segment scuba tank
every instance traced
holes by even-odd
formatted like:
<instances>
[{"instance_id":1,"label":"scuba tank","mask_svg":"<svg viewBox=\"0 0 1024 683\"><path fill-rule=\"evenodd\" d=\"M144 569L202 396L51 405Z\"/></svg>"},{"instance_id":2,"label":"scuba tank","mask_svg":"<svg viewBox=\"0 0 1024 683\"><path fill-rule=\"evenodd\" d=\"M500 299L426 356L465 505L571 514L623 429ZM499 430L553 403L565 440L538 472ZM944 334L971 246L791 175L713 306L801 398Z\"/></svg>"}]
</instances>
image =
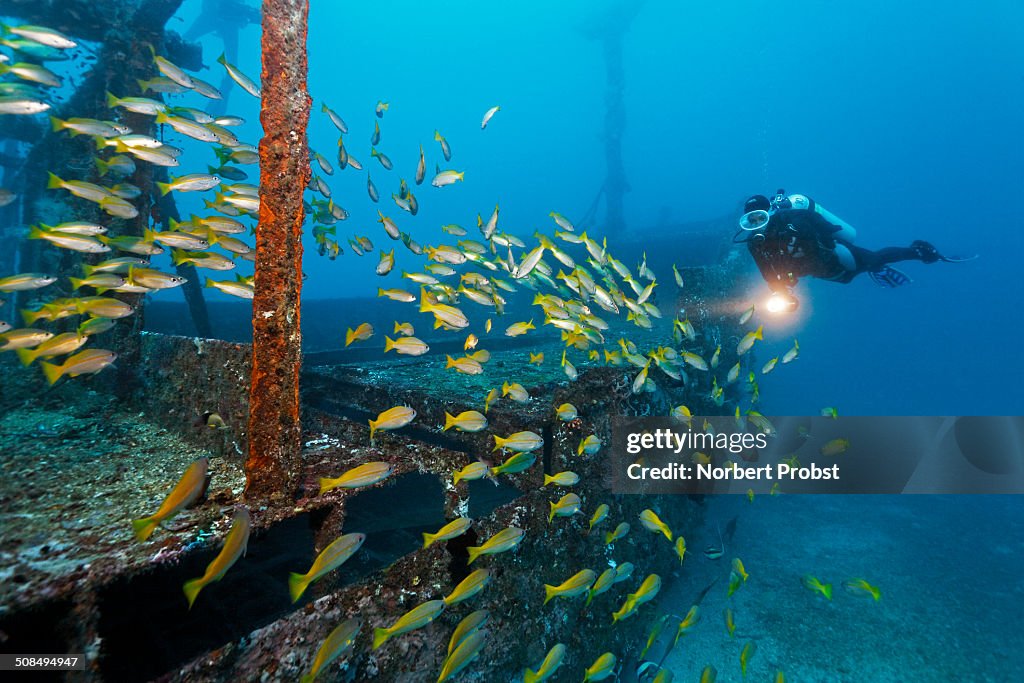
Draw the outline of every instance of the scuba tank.
<instances>
[{"instance_id":1,"label":"scuba tank","mask_svg":"<svg viewBox=\"0 0 1024 683\"><path fill-rule=\"evenodd\" d=\"M808 209L813 210L839 229L835 234L836 239L853 243L856 237L856 231L850 224L836 216L809 197L802 194L793 194L786 196L783 189L779 189L772 201L772 212L785 209Z\"/></svg>"}]
</instances>

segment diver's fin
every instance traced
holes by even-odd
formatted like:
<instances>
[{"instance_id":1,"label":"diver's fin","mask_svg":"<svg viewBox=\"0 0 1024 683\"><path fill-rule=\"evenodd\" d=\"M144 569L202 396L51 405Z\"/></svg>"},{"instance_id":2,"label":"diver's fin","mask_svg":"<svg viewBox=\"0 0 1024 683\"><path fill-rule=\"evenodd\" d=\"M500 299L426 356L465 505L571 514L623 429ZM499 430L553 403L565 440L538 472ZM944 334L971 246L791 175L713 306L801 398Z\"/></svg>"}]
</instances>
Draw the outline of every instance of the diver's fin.
<instances>
[{"instance_id":1,"label":"diver's fin","mask_svg":"<svg viewBox=\"0 0 1024 683\"><path fill-rule=\"evenodd\" d=\"M890 266L884 266L882 269L868 272L869 277L878 285L885 288L895 288L912 282L910 277L898 270Z\"/></svg>"},{"instance_id":2,"label":"diver's fin","mask_svg":"<svg viewBox=\"0 0 1024 683\"><path fill-rule=\"evenodd\" d=\"M950 255L952 256L940 255L939 260L946 262L953 263L957 263L969 261L977 259L979 257L978 253L973 255Z\"/></svg>"}]
</instances>

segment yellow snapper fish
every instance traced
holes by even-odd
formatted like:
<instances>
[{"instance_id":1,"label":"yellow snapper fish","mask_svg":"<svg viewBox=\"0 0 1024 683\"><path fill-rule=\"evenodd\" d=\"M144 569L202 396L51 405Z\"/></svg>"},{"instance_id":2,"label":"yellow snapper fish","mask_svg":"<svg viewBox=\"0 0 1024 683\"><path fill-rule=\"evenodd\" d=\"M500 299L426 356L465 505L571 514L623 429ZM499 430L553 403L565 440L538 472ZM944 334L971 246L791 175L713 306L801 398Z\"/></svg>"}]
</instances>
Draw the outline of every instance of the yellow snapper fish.
<instances>
[{"instance_id":1,"label":"yellow snapper fish","mask_svg":"<svg viewBox=\"0 0 1024 683\"><path fill-rule=\"evenodd\" d=\"M700 356L691 352L683 350L680 353L685 363L700 371L708 371L708 363Z\"/></svg>"},{"instance_id":2,"label":"yellow snapper fish","mask_svg":"<svg viewBox=\"0 0 1024 683\"><path fill-rule=\"evenodd\" d=\"M476 630L465 637L445 659L442 664L442 669L436 683L442 683L453 678L476 659L485 643L487 632L483 630Z\"/></svg>"},{"instance_id":3,"label":"yellow snapper fish","mask_svg":"<svg viewBox=\"0 0 1024 683\"><path fill-rule=\"evenodd\" d=\"M469 557L467 564L472 564L480 555L490 555L502 553L512 550L517 547L525 535L525 531L516 527L508 527L491 537L484 543L480 546L471 546L467 549Z\"/></svg>"},{"instance_id":4,"label":"yellow snapper fish","mask_svg":"<svg viewBox=\"0 0 1024 683\"><path fill-rule=\"evenodd\" d=\"M649 631L645 645L640 654L641 661L646 658L647 653L660 636L667 622L672 617L668 613L657 618L653 623Z\"/></svg>"},{"instance_id":5,"label":"yellow snapper fish","mask_svg":"<svg viewBox=\"0 0 1024 683\"><path fill-rule=\"evenodd\" d=\"M58 278L41 273L21 273L23 274L14 275L0 279L0 292L25 291L39 289L55 282Z\"/></svg>"},{"instance_id":6,"label":"yellow snapper fish","mask_svg":"<svg viewBox=\"0 0 1024 683\"><path fill-rule=\"evenodd\" d=\"M600 439L595 435L590 435L583 439L578 446L577 451L577 455L591 455L595 454L600 450L602 443Z\"/></svg>"},{"instance_id":7,"label":"yellow snapper fish","mask_svg":"<svg viewBox=\"0 0 1024 683\"><path fill-rule=\"evenodd\" d=\"M529 359L530 357L529 363L535 365L539 365L543 363L544 357L544 352L535 353L529 352Z\"/></svg>"},{"instance_id":8,"label":"yellow snapper fish","mask_svg":"<svg viewBox=\"0 0 1024 683\"><path fill-rule=\"evenodd\" d=\"M655 533L661 533L671 542L673 539L673 533L666 523L662 521L658 515L652 509L644 509L639 515L640 523L647 529Z\"/></svg>"},{"instance_id":9,"label":"yellow snapper fish","mask_svg":"<svg viewBox=\"0 0 1024 683\"><path fill-rule=\"evenodd\" d=\"M536 328L532 320L525 322L518 322L511 325L506 328L505 335L511 337L521 336L531 330L535 330Z\"/></svg>"},{"instance_id":10,"label":"yellow snapper fish","mask_svg":"<svg viewBox=\"0 0 1024 683\"><path fill-rule=\"evenodd\" d=\"M394 324L394 328L393 333L397 335L398 334L405 336L413 336L415 332L413 325L410 323L398 323L397 320Z\"/></svg>"},{"instance_id":11,"label":"yellow snapper fish","mask_svg":"<svg viewBox=\"0 0 1024 683\"><path fill-rule=\"evenodd\" d=\"M474 433L481 431L486 428L488 423L486 417L478 411L469 410L471 411L465 411L456 416L453 416L445 411L445 425L443 431L454 428L462 432Z\"/></svg>"},{"instance_id":12,"label":"yellow snapper fish","mask_svg":"<svg viewBox=\"0 0 1024 683\"><path fill-rule=\"evenodd\" d=\"M580 479L579 475L571 471L565 471L552 475L544 474L544 482L543 486L553 485L567 487L576 485Z\"/></svg>"},{"instance_id":13,"label":"yellow snapper fish","mask_svg":"<svg viewBox=\"0 0 1024 683\"><path fill-rule=\"evenodd\" d=\"M598 576L588 591L588 597L585 603L585 606L589 605L594 597L608 591L615 582L617 573L615 568L608 568Z\"/></svg>"},{"instance_id":14,"label":"yellow snapper fish","mask_svg":"<svg viewBox=\"0 0 1024 683\"><path fill-rule=\"evenodd\" d=\"M374 628L373 649L377 649L391 638L428 625L445 610L446 605L443 600L432 600L421 604L406 613L387 628Z\"/></svg>"},{"instance_id":15,"label":"yellow snapper fish","mask_svg":"<svg viewBox=\"0 0 1024 683\"><path fill-rule=\"evenodd\" d=\"M386 252L382 249L380 253L380 259L375 271L377 275L384 276L391 272L394 266L395 261L394 256L394 248L390 252Z\"/></svg>"},{"instance_id":16,"label":"yellow snapper fish","mask_svg":"<svg viewBox=\"0 0 1024 683\"><path fill-rule=\"evenodd\" d=\"M730 384L735 383L738 379L741 369L740 364L738 361L729 371L727 375L727 383Z\"/></svg>"},{"instance_id":17,"label":"yellow snapper fish","mask_svg":"<svg viewBox=\"0 0 1024 683\"><path fill-rule=\"evenodd\" d=\"M321 478L319 482L321 495L336 488L350 489L373 485L390 476L393 470L390 464L382 462L370 462L355 467L336 478Z\"/></svg>"},{"instance_id":18,"label":"yellow snapper fish","mask_svg":"<svg viewBox=\"0 0 1024 683\"><path fill-rule=\"evenodd\" d=\"M563 421L572 421L578 416L578 412L575 406L570 403L564 403L556 408L556 414L559 419Z\"/></svg>"},{"instance_id":19,"label":"yellow snapper fish","mask_svg":"<svg viewBox=\"0 0 1024 683\"><path fill-rule=\"evenodd\" d=\"M531 452L536 450L543 445L543 438L531 431L521 431L504 438L494 434L495 445L492 451L503 449L519 452Z\"/></svg>"},{"instance_id":20,"label":"yellow snapper fish","mask_svg":"<svg viewBox=\"0 0 1024 683\"><path fill-rule=\"evenodd\" d=\"M622 522L612 531L605 534L605 545L609 545L625 536L629 533L631 527L628 523Z\"/></svg>"},{"instance_id":21,"label":"yellow snapper fish","mask_svg":"<svg viewBox=\"0 0 1024 683\"><path fill-rule=\"evenodd\" d=\"M148 539L158 525L172 518L199 498L205 489L209 462L206 456L195 461L188 467L183 475L153 515L132 521L132 526L137 540L141 542Z\"/></svg>"},{"instance_id":22,"label":"yellow snapper fish","mask_svg":"<svg viewBox=\"0 0 1024 683\"><path fill-rule=\"evenodd\" d=\"M574 493L565 494L558 502L549 502L550 508L548 522L550 523L555 516L564 517L572 516L580 511L581 501L578 495Z\"/></svg>"},{"instance_id":23,"label":"yellow snapper fish","mask_svg":"<svg viewBox=\"0 0 1024 683\"><path fill-rule=\"evenodd\" d=\"M744 678L746 675L748 666L750 661L756 653L757 649L756 643L752 641L748 641L744 646L740 654L741 673Z\"/></svg>"},{"instance_id":24,"label":"yellow snapper fish","mask_svg":"<svg viewBox=\"0 0 1024 683\"><path fill-rule=\"evenodd\" d=\"M398 354L414 356L419 356L429 352L429 346L421 340L415 337L410 336L400 337L396 340L393 340L385 335L385 342L384 353L394 349Z\"/></svg>"},{"instance_id":25,"label":"yellow snapper fish","mask_svg":"<svg viewBox=\"0 0 1024 683\"><path fill-rule=\"evenodd\" d=\"M156 182L157 185L162 195L165 195L172 191L184 192L205 191L217 186L221 181L219 177L209 174L189 174L173 178L167 183Z\"/></svg>"},{"instance_id":26,"label":"yellow snapper fish","mask_svg":"<svg viewBox=\"0 0 1024 683\"><path fill-rule=\"evenodd\" d=\"M550 649L540 665L534 670L527 668L524 672L523 683L541 683L551 678L563 662L566 650L566 646L562 643L558 643Z\"/></svg>"},{"instance_id":27,"label":"yellow snapper fish","mask_svg":"<svg viewBox=\"0 0 1024 683\"><path fill-rule=\"evenodd\" d=\"M786 364L791 362L797 358L799 354L799 346L798 341L794 339L793 347L788 350L782 357L782 363Z\"/></svg>"},{"instance_id":28,"label":"yellow snapper fish","mask_svg":"<svg viewBox=\"0 0 1024 683\"><path fill-rule=\"evenodd\" d=\"M445 368L450 369L454 368L459 373L471 375L483 374L483 368L480 362L468 356L456 359L447 354Z\"/></svg>"},{"instance_id":29,"label":"yellow snapper fish","mask_svg":"<svg viewBox=\"0 0 1024 683\"><path fill-rule=\"evenodd\" d=\"M188 279L179 276L173 275L154 269L138 267L130 267L127 275L126 282L132 285L136 285L150 289L169 289L183 285Z\"/></svg>"},{"instance_id":30,"label":"yellow snapper fish","mask_svg":"<svg viewBox=\"0 0 1024 683\"><path fill-rule=\"evenodd\" d=\"M49 384L54 385L62 376L75 377L88 374L95 374L112 365L117 356L114 352L102 349L86 349L71 356L59 365L43 361L39 362Z\"/></svg>"},{"instance_id":31,"label":"yellow snapper fish","mask_svg":"<svg viewBox=\"0 0 1024 683\"><path fill-rule=\"evenodd\" d=\"M53 338L53 333L44 330L33 328L19 328L10 330L0 334L0 351L5 351L35 347L47 340Z\"/></svg>"},{"instance_id":32,"label":"yellow snapper fish","mask_svg":"<svg viewBox=\"0 0 1024 683\"><path fill-rule=\"evenodd\" d=\"M560 213L552 211L548 214L555 222L560 227L564 230L571 233L575 231L575 228L571 222Z\"/></svg>"},{"instance_id":33,"label":"yellow snapper fish","mask_svg":"<svg viewBox=\"0 0 1024 683\"><path fill-rule=\"evenodd\" d=\"M10 33L47 47L59 50L70 49L76 47L77 43L56 29L43 26L25 24L21 25L3 26L5 33Z\"/></svg>"},{"instance_id":34,"label":"yellow snapper fish","mask_svg":"<svg viewBox=\"0 0 1024 683\"><path fill-rule=\"evenodd\" d=\"M566 351L563 351L561 364L564 372L571 381L575 381L578 377L578 373L574 365L566 356Z\"/></svg>"},{"instance_id":35,"label":"yellow snapper fish","mask_svg":"<svg viewBox=\"0 0 1024 683\"><path fill-rule=\"evenodd\" d=\"M231 63L227 62L223 53L217 60L226 70L230 78L249 94L257 98L261 97L261 89L252 79L247 76Z\"/></svg>"},{"instance_id":36,"label":"yellow snapper fish","mask_svg":"<svg viewBox=\"0 0 1024 683\"><path fill-rule=\"evenodd\" d=\"M481 130L485 129L492 118L500 109L500 106L493 106L485 112L481 124Z\"/></svg>"},{"instance_id":37,"label":"yellow snapper fish","mask_svg":"<svg viewBox=\"0 0 1024 683\"><path fill-rule=\"evenodd\" d=\"M457 485L461 481L467 481L478 480L488 475L489 469L488 464L478 461L468 465L457 471L453 475L453 483Z\"/></svg>"},{"instance_id":38,"label":"yellow snapper fish","mask_svg":"<svg viewBox=\"0 0 1024 683\"><path fill-rule=\"evenodd\" d=\"M86 253L100 253L109 252L111 248L93 236L44 230L36 226L30 226L28 239L43 239L61 248Z\"/></svg>"},{"instance_id":39,"label":"yellow snapper fish","mask_svg":"<svg viewBox=\"0 0 1024 683\"><path fill-rule=\"evenodd\" d=\"M33 349L19 348L14 350L23 365L27 366L39 358L46 358L73 353L83 346L88 340L87 336L76 331L57 335L41 343Z\"/></svg>"},{"instance_id":40,"label":"yellow snapper fish","mask_svg":"<svg viewBox=\"0 0 1024 683\"><path fill-rule=\"evenodd\" d=\"M461 172L453 170L444 170L435 174L435 175L431 182L431 185L438 188L447 186L464 180L464 172Z\"/></svg>"},{"instance_id":41,"label":"yellow snapper fish","mask_svg":"<svg viewBox=\"0 0 1024 683\"><path fill-rule=\"evenodd\" d=\"M755 305L752 304L740 317L738 321L739 325L744 325L750 320L753 315L755 311Z\"/></svg>"},{"instance_id":42,"label":"yellow snapper fish","mask_svg":"<svg viewBox=\"0 0 1024 683\"><path fill-rule=\"evenodd\" d=\"M114 318L121 318L131 315L135 309L130 305L120 300L108 297L97 297L82 297L77 300L75 310L81 314L89 314L97 317Z\"/></svg>"},{"instance_id":43,"label":"yellow snapper fish","mask_svg":"<svg viewBox=\"0 0 1024 683\"><path fill-rule=\"evenodd\" d=\"M632 383L632 393L637 394L641 393L647 380L650 363L650 361L647 361L640 372L634 379Z\"/></svg>"},{"instance_id":44,"label":"yellow snapper fish","mask_svg":"<svg viewBox=\"0 0 1024 683\"><path fill-rule=\"evenodd\" d=\"M467 337L463 345L464 351L468 351L474 349L477 345L479 341L478 337L474 334L470 333Z\"/></svg>"},{"instance_id":45,"label":"yellow snapper fish","mask_svg":"<svg viewBox=\"0 0 1024 683\"><path fill-rule=\"evenodd\" d=\"M322 103L321 112L326 113L332 122L342 134L348 133L348 127L341 117L331 109L330 109L326 103Z\"/></svg>"},{"instance_id":46,"label":"yellow snapper fish","mask_svg":"<svg viewBox=\"0 0 1024 683\"><path fill-rule=\"evenodd\" d=\"M585 677L582 683L587 683L591 681L602 681L614 675L617 660L614 654L607 652L598 657L592 665L585 670Z\"/></svg>"},{"instance_id":47,"label":"yellow snapper fish","mask_svg":"<svg viewBox=\"0 0 1024 683\"><path fill-rule=\"evenodd\" d=\"M671 410L670 417L689 426L692 424L692 414L688 407L684 405L679 405Z\"/></svg>"},{"instance_id":48,"label":"yellow snapper fish","mask_svg":"<svg viewBox=\"0 0 1024 683\"><path fill-rule=\"evenodd\" d=\"M424 542L423 547L424 549L437 542L442 541L446 541L464 534L470 527L472 523L471 519L464 517L459 517L445 525L433 534L424 532L423 535Z\"/></svg>"},{"instance_id":49,"label":"yellow snapper fish","mask_svg":"<svg viewBox=\"0 0 1024 683\"><path fill-rule=\"evenodd\" d=\"M637 610L637 606L635 602L627 598L616 612L612 613L613 625L634 615Z\"/></svg>"},{"instance_id":50,"label":"yellow snapper fish","mask_svg":"<svg viewBox=\"0 0 1024 683\"><path fill-rule=\"evenodd\" d=\"M717 671L715 667L711 665L707 665L702 671L700 679L700 683L715 683L717 679Z\"/></svg>"},{"instance_id":51,"label":"yellow snapper fish","mask_svg":"<svg viewBox=\"0 0 1024 683\"><path fill-rule=\"evenodd\" d=\"M813 592L819 593L827 599L831 601L832 599L832 584L823 584L818 578L811 575L806 575L802 577L801 582L805 587Z\"/></svg>"},{"instance_id":52,"label":"yellow snapper fish","mask_svg":"<svg viewBox=\"0 0 1024 683\"><path fill-rule=\"evenodd\" d=\"M845 591L853 595L862 596L868 596L872 597L874 601L879 601L881 597L881 593L879 588L869 583L865 580L860 578L844 581L842 585Z\"/></svg>"},{"instance_id":53,"label":"yellow snapper fish","mask_svg":"<svg viewBox=\"0 0 1024 683\"><path fill-rule=\"evenodd\" d=\"M254 299L254 287L240 282L226 280L222 281L215 281L207 277L205 280L205 287L209 288L211 287L230 295L246 299Z\"/></svg>"},{"instance_id":54,"label":"yellow snapper fish","mask_svg":"<svg viewBox=\"0 0 1024 683\"><path fill-rule=\"evenodd\" d=\"M512 474L520 473L530 468L536 461L536 456L531 453L518 452L513 454L500 465L489 469L489 474L493 477L503 473Z\"/></svg>"},{"instance_id":55,"label":"yellow snapper fish","mask_svg":"<svg viewBox=\"0 0 1024 683\"><path fill-rule=\"evenodd\" d=\"M339 567L357 552L365 540L365 534L359 533L352 533L343 535L328 545L316 558L311 567L305 574L291 573L289 577L289 589L292 603L297 602L309 585Z\"/></svg>"},{"instance_id":56,"label":"yellow snapper fish","mask_svg":"<svg viewBox=\"0 0 1024 683\"><path fill-rule=\"evenodd\" d=\"M732 561L732 568L742 579L744 583L748 580L749 576L740 558L734 558Z\"/></svg>"},{"instance_id":57,"label":"yellow snapper fish","mask_svg":"<svg viewBox=\"0 0 1024 683\"><path fill-rule=\"evenodd\" d=\"M673 646L678 642L679 638L689 632L700 620L700 609L698 605L692 605L687 614L679 624L677 630Z\"/></svg>"},{"instance_id":58,"label":"yellow snapper fish","mask_svg":"<svg viewBox=\"0 0 1024 683\"><path fill-rule=\"evenodd\" d=\"M485 609L481 609L471 613L462 619L453 632L448 645L447 654L450 655L468 636L482 628L487 622L489 618L489 612Z\"/></svg>"},{"instance_id":59,"label":"yellow snapper fish","mask_svg":"<svg viewBox=\"0 0 1024 683\"><path fill-rule=\"evenodd\" d=\"M609 513L610 507L606 504L602 503L596 508L589 521L588 526L588 534L592 531L593 527L598 525L606 519Z\"/></svg>"},{"instance_id":60,"label":"yellow snapper fish","mask_svg":"<svg viewBox=\"0 0 1024 683\"><path fill-rule=\"evenodd\" d=\"M314 658L313 664L309 672L300 679L300 683L310 683L335 660L351 651L361 626L360 620L353 618L344 621L331 631L318 650Z\"/></svg>"},{"instance_id":61,"label":"yellow snapper fish","mask_svg":"<svg viewBox=\"0 0 1024 683\"><path fill-rule=\"evenodd\" d=\"M376 431L387 430L396 430L406 426L416 417L416 411L410 407L406 406L395 406L379 414L376 420L372 420L368 421L370 429L370 437L372 441Z\"/></svg>"},{"instance_id":62,"label":"yellow snapper fish","mask_svg":"<svg viewBox=\"0 0 1024 683\"><path fill-rule=\"evenodd\" d=\"M826 407L821 409L820 414L824 417L830 417L834 419L838 418L838 410L834 407Z\"/></svg>"},{"instance_id":63,"label":"yellow snapper fish","mask_svg":"<svg viewBox=\"0 0 1024 683\"><path fill-rule=\"evenodd\" d=\"M837 438L826 443L819 449L822 456L836 456L848 451L850 444L850 440L843 438Z\"/></svg>"},{"instance_id":64,"label":"yellow snapper fish","mask_svg":"<svg viewBox=\"0 0 1024 683\"><path fill-rule=\"evenodd\" d=\"M587 592L595 581L596 577L596 573L590 569L584 569L566 580L557 586L548 584L544 584L545 595L545 599L543 604L547 604L550 600L556 597L568 598L577 596Z\"/></svg>"},{"instance_id":65,"label":"yellow snapper fish","mask_svg":"<svg viewBox=\"0 0 1024 683\"><path fill-rule=\"evenodd\" d=\"M447 607L462 602L476 595L484 589L490 580L490 572L486 569L478 569L470 574L454 588L450 594L443 599Z\"/></svg>"},{"instance_id":66,"label":"yellow snapper fish","mask_svg":"<svg viewBox=\"0 0 1024 683\"><path fill-rule=\"evenodd\" d=\"M763 326L759 326L756 330L747 333L740 341L737 346L737 355L741 356L748 352L752 347L756 340L763 340Z\"/></svg>"},{"instance_id":67,"label":"yellow snapper fish","mask_svg":"<svg viewBox=\"0 0 1024 683\"><path fill-rule=\"evenodd\" d=\"M76 291L86 287L91 287L98 294L111 290L117 290L125 285L127 282L122 276L115 272L96 272L83 278L67 278L72 287Z\"/></svg>"},{"instance_id":68,"label":"yellow snapper fish","mask_svg":"<svg viewBox=\"0 0 1024 683\"><path fill-rule=\"evenodd\" d=\"M679 558L680 564L681 566L683 564L684 558L687 550L685 538L680 534L676 539L674 547L676 553Z\"/></svg>"},{"instance_id":69,"label":"yellow snapper fish","mask_svg":"<svg viewBox=\"0 0 1024 683\"><path fill-rule=\"evenodd\" d=\"M635 566L629 562L624 562L616 567L616 571L615 584L626 580L632 575Z\"/></svg>"},{"instance_id":70,"label":"yellow snapper fish","mask_svg":"<svg viewBox=\"0 0 1024 683\"><path fill-rule=\"evenodd\" d=\"M762 368L762 374L767 374L771 372L776 366L779 360L778 355L766 362Z\"/></svg>"},{"instance_id":71,"label":"yellow snapper fish","mask_svg":"<svg viewBox=\"0 0 1024 683\"><path fill-rule=\"evenodd\" d=\"M730 571L727 597L731 597L743 584L743 579L734 569Z\"/></svg>"},{"instance_id":72,"label":"yellow snapper fish","mask_svg":"<svg viewBox=\"0 0 1024 683\"><path fill-rule=\"evenodd\" d=\"M522 385L518 383L514 383L510 384L505 381L502 386L502 396L508 396L513 400L520 403L524 403L529 401L530 397L528 393Z\"/></svg>"},{"instance_id":73,"label":"yellow snapper fish","mask_svg":"<svg viewBox=\"0 0 1024 683\"><path fill-rule=\"evenodd\" d=\"M251 520L248 510L244 507L238 507L230 529L220 552L209 564L201 577L187 581L183 585L183 590L188 602L190 610L200 591L209 584L220 580L239 558L245 554L251 528Z\"/></svg>"},{"instance_id":74,"label":"yellow snapper fish","mask_svg":"<svg viewBox=\"0 0 1024 683\"><path fill-rule=\"evenodd\" d=\"M734 614L730 608L725 608L723 611L723 618L729 636L734 638L735 626Z\"/></svg>"},{"instance_id":75,"label":"yellow snapper fish","mask_svg":"<svg viewBox=\"0 0 1024 683\"><path fill-rule=\"evenodd\" d=\"M369 323L365 322L358 325L356 329L349 328L346 333L346 338L345 345L346 347L355 341L364 341L370 338L374 333L373 327Z\"/></svg>"},{"instance_id":76,"label":"yellow snapper fish","mask_svg":"<svg viewBox=\"0 0 1024 683\"><path fill-rule=\"evenodd\" d=\"M485 398L484 410L485 414L488 412L490 404L492 403L500 397L500 390L496 387L491 389L488 393Z\"/></svg>"},{"instance_id":77,"label":"yellow snapper fish","mask_svg":"<svg viewBox=\"0 0 1024 683\"><path fill-rule=\"evenodd\" d=\"M424 299L420 304L420 312L425 313L433 313L434 317L434 329L444 326L459 330L469 327L469 320L463 312L454 306L440 303L434 303Z\"/></svg>"}]
</instances>

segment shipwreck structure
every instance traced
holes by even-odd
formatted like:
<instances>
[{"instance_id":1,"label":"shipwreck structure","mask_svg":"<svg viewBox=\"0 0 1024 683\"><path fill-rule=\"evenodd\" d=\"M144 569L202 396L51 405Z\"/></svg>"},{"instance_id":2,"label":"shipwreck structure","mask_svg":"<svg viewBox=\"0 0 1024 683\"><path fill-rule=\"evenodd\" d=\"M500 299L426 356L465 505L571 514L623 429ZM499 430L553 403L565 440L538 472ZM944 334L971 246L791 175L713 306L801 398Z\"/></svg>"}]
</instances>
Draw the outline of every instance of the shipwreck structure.
<instances>
[{"instance_id":1,"label":"shipwreck structure","mask_svg":"<svg viewBox=\"0 0 1024 683\"><path fill-rule=\"evenodd\" d=\"M526 378L529 402L498 401L488 410L489 433L529 430L544 438L535 466L516 474L455 484L452 473L478 460L496 458L490 434L445 431L445 414L480 408L490 385L444 370L442 342L421 359L369 362L354 353L303 354L301 287L302 190L309 176L305 41L308 6L306 0L265 0L260 204L251 344L208 339L209 315L198 289L189 290L188 304L195 337L143 332L143 316L117 334L122 373L111 382L64 384L45 396L38 377L13 373L9 358L0 358L5 409L31 409L40 427L21 433L0 492L10 523L0 535L0 652L81 653L85 668L51 676L70 681L292 681L309 670L323 638L341 621L357 616L364 624L351 651L332 665L324 680L434 681L453 628L470 610L488 609L488 642L470 669L481 680L503 680L526 665L535 665L556 641L568 646L566 666L580 671L605 650L635 659L654 607L618 624L610 616L647 574L686 580L671 544L641 528L636 517L643 508L657 508L665 522L683 534L701 522L699 500L612 495L606 454L584 455L579 444L589 435L611 444L611 417L662 413L682 399L698 414L719 411L700 382L636 396L628 369L586 365L572 383L560 371L529 368L518 341L493 343L494 361ZM163 29L181 1L4 2L0 11L99 43L100 56L73 97L79 111L102 113L102 92L143 74L144 41L171 51L184 66L193 50ZM683 298L669 297L661 306L689 309L710 333L705 344L740 334L726 304L736 265L716 237L704 261L682 269L694 288ZM17 177L20 201L6 216L22 224L38 221L44 200L37 189L46 169L69 167L84 150L48 144L46 131L27 127L5 153L27 151ZM152 540L139 544L129 522L162 497L185 466L199 456L211 457L211 478L204 496ZM180 588L216 555L233 507L246 504L254 522L247 555L189 609ZM445 611L435 622L376 649L371 647L372 628L388 625L415 605L447 595L477 565L489 570L489 583L480 594ZM317 583L295 604L289 599L288 573L304 571L327 544L351 531L366 534L364 546L350 561ZM582 599L544 602L543 583L557 584L585 567L600 571L629 562L635 575L585 606ZM393 474L373 486L320 493L319 481L371 461L387 462ZM545 476L568 470L578 473L581 514L551 518L551 505L565 492L545 485ZM470 568L468 550L510 525L526 531L517 551L489 557ZM371 438L367 424L384 406L409 405L418 413L413 425ZM164 221L176 211L149 192L138 218L116 224L121 234L141 234L151 220ZM609 226L621 219L624 182L610 150L608 196ZM423 548L423 536L460 515L474 520L467 534ZM609 103L609 128L621 125L621 75L614 74L622 42L606 39L610 79L618 82L618 102ZM20 248L19 270L39 269L50 255L33 244ZM567 401L579 408L576 420L557 420L552 408ZM132 183L151 189L154 171L142 165ZM610 543L604 534L625 521L633 532ZM601 504L609 506L606 520L591 528L590 517ZM541 339L553 355L559 340Z\"/></svg>"}]
</instances>

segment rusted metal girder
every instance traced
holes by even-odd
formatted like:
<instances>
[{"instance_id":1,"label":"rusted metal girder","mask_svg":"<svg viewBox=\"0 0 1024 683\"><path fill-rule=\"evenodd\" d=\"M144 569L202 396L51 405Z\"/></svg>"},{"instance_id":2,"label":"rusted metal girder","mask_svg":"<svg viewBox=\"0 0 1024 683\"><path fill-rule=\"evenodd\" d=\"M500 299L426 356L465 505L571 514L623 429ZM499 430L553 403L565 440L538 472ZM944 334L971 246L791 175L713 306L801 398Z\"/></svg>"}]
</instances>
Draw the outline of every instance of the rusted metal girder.
<instances>
[{"instance_id":1,"label":"rusted metal girder","mask_svg":"<svg viewBox=\"0 0 1024 683\"><path fill-rule=\"evenodd\" d=\"M262 84L261 121L264 131L259 147L260 163L260 211L256 234L255 293L253 304L253 346L250 396L249 451L246 463L246 497L252 500L290 500L298 487L301 452L301 430L299 404L299 378L301 362L300 296L302 281L302 257L301 230L304 218L303 192L311 176L306 131L311 101L307 91L307 50L308 0L264 0L262 7Z\"/></svg>"}]
</instances>

